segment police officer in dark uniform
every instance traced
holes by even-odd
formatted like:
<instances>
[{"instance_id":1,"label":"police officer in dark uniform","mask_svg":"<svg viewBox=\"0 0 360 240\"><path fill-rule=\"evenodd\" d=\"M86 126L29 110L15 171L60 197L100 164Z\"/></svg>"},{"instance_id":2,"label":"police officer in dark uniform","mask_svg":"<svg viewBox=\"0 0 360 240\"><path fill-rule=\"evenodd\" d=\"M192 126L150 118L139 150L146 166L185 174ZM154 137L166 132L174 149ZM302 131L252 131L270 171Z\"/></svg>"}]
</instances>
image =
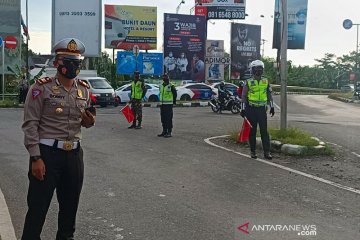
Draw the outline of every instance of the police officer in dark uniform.
<instances>
[{"instance_id":1,"label":"police officer in dark uniform","mask_svg":"<svg viewBox=\"0 0 360 240\"><path fill-rule=\"evenodd\" d=\"M270 106L270 114L272 118L275 114L273 101L271 93L272 91L268 80L262 76L264 69L264 64L261 60L256 60L250 63L250 67L253 77L247 80L243 88L242 94L242 98L243 104L241 113L242 117L247 117L250 122L252 126L250 133L249 140L251 152L251 157L257 159L256 150L256 140L257 124L259 124L261 137L264 153L264 158L271 160L272 158L270 151L270 143L269 136L267 128L267 121L266 108L268 103Z\"/></svg>"},{"instance_id":2,"label":"police officer in dark uniform","mask_svg":"<svg viewBox=\"0 0 360 240\"><path fill-rule=\"evenodd\" d=\"M131 129L133 128L137 129L141 129L142 127L142 99L146 94L147 91L144 82L140 79L140 75L139 71L135 71L134 74L134 79L131 84L131 98L130 103L131 101L131 107L134 115L134 119L132 125L127 128ZM136 119L138 122L137 126L136 124Z\"/></svg>"},{"instance_id":3,"label":"police officer in dark uniform","mask_svg":"<svg viewBox=\"0 0 360 240\"><path fill-rule=\"evenodd\" d=\"M222 83L221 81L219 85L218 83L218 93L220 105L219 113L221 113L224 108L226 96L225 84L222 80Z\"/></svg>"},{"instance_id":4,"label":"police officer in dark uniform","mask_svg":"<svg viewBox=\"0 0 360 240\"><path fill-rule=\"evenodd\" d=\"M169 78L167 74L163 74L163 82L160 86L160 101L161 105L160 108L161 120L163 128L163 129L162 133L158 134L159 137L164 137L168 138L172 136L172 132L173 124L172 120L173 118L173 107L176 103L177 93L174 85L169 82Z\"/></svg>"},{"instance_id":5,"label":"police officer in dark uniform","mask_svg":"<svg viewBox=\"0 0 360 240\"><path fill-rule=\"evenodd\" d=\"M28 207L23 231L22 240L39 240L48 209L55 189L59 205L57 240L69 240L74 238L76 214L78 209L79 199L83 183L83 151L81 147L81 127L89 128L95 124L95 109L87 110L90 103L88 84L74 78L80 73L81 55L85 50L84 44L76 38L66 38L57 43L53 48L56 55L54 65L57 69L57 75L53 78L43 78L36 81L31 87L27 96L24 108L24 121L22 127L25 137L24 143L30 155L29 170L28 176L29 180L29 186L27 199Z\"/></svg>"}]
</instances>

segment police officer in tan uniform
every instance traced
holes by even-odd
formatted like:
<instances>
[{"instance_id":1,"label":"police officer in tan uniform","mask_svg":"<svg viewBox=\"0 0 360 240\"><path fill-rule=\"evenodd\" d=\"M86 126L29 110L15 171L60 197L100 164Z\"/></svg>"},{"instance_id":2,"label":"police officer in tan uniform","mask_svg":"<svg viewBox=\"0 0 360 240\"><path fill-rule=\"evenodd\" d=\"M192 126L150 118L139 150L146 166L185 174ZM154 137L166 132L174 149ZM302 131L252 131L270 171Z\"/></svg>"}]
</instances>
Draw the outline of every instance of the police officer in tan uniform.
<instances>
[{"instance_id":1,"label":"police officer in tan uniform","mask_svg":"<svg viewBox=\"0 0 360 240\"><path fill-rule=\"evenodd\" d=\"M88 85L80 80L75 79L80 71L81 55L85 50L84 44L77 39L67 38L57 43L53 48L56 55L54 65L57 69L57 75L53 78L43 78L38 80L31 86L26 99L24 110L24 122L22 126L25 137L25 145L30 155L29 171L28 175L29 181L29 186L27 200L28 208L23 231L22 240L39 240L40 235L55 188L59 205L57 240L69 240L74 238L76 214L83 182L83 151L81 147L81 127L89 128L94 125L96 112L93 108L91 112L87 108L90 104Z\"/></svg>"}]
</instances>

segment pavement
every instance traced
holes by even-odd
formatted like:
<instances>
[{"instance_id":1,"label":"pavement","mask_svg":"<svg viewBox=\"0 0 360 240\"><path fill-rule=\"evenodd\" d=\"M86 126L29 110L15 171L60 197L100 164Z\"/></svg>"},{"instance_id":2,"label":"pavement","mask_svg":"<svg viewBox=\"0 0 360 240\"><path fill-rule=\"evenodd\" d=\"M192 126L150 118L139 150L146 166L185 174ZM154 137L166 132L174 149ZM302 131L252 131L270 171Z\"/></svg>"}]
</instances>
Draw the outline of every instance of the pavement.
<instances>
[{"instance_id":1,"label":"pavement","mask_svg":"<svg viewBox=\"0 0 360 240\"><path fill-rule=\"evenodd\" d=\"M229 113L215 114L208 108L174 108L174 137L168 139L155 137L161 131L159 109L155 108L144 108L144 125L142 130L129 130L123 117L119 113L119 108L105 108L98 111L97 122L95 128L84 130L83 146L85 154L85 180L78 215L76 239L137 239L175 240L194 239L198 240L221 239L318 239L323 240L360 239L360 208L359 195L286 170L256 161L241 155L208 145L204 140L210 137L228 134L241 126L240 116ZM22 117L22 109L0 109L2 120L0 124L0 143L1 149L0 188L4 195L16 236L20 237L26 209L27 175L27 154L22 144L23 135L20 128ZM358 113L356 106L342 105L318 97L289 96L289 125L309 129L315 136L343 145L356 152L360 142L357 135L359 131L358 114L352 116L349 112ZM43 239L53 239L56 231L56 221L58 206L54 197L43 231ZM313 231L284 231L286 225L315 228L316 236ZM273 118L269 118L269 125L275 127L279 125L279 113ZM278 230L261 228L266 225L281 225ZM312 236L302 236L297 233L312 234ZM343 109L341 116L335 109Z\"/></svg>"}]
</instances>

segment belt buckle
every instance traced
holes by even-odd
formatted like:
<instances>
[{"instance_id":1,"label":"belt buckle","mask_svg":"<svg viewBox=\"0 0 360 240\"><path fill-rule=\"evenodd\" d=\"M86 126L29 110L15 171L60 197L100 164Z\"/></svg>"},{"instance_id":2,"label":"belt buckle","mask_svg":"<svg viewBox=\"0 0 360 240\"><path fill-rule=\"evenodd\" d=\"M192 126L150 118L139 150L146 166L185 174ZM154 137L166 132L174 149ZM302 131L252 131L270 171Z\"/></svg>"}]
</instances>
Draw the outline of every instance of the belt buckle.
<instances>
[{"instance_id":1,"label":"belt buckle","mask_svg":"<svg viewBox=\"0 0 360 240\"><path fill-rule=\"evenodd\" d=\"M71 141L64 141L63 146L63 150L68 151L74 150L73 149L74 143Z\"/></svg>"}]
</instances>

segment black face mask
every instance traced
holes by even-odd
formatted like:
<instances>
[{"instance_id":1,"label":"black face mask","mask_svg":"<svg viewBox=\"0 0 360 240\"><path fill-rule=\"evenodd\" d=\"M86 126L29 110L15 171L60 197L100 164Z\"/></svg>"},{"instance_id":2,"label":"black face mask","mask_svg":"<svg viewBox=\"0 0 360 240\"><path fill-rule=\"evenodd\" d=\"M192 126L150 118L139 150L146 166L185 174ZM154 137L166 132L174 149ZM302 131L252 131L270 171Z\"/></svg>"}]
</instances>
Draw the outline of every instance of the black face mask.
<instances>
[{"instance_id":1,"label":"black face mask","mask_svg":"<svg viewBox=\"0 0 360 240\"><path fill-rule=\"evenodd\" d=\"M69 79L74 79L80 72L80 70L81 60L69 60L65 59L61 61L63 61L63 64L58 66L58 72L65 77Z\"/></svg>"}]
</instances>

